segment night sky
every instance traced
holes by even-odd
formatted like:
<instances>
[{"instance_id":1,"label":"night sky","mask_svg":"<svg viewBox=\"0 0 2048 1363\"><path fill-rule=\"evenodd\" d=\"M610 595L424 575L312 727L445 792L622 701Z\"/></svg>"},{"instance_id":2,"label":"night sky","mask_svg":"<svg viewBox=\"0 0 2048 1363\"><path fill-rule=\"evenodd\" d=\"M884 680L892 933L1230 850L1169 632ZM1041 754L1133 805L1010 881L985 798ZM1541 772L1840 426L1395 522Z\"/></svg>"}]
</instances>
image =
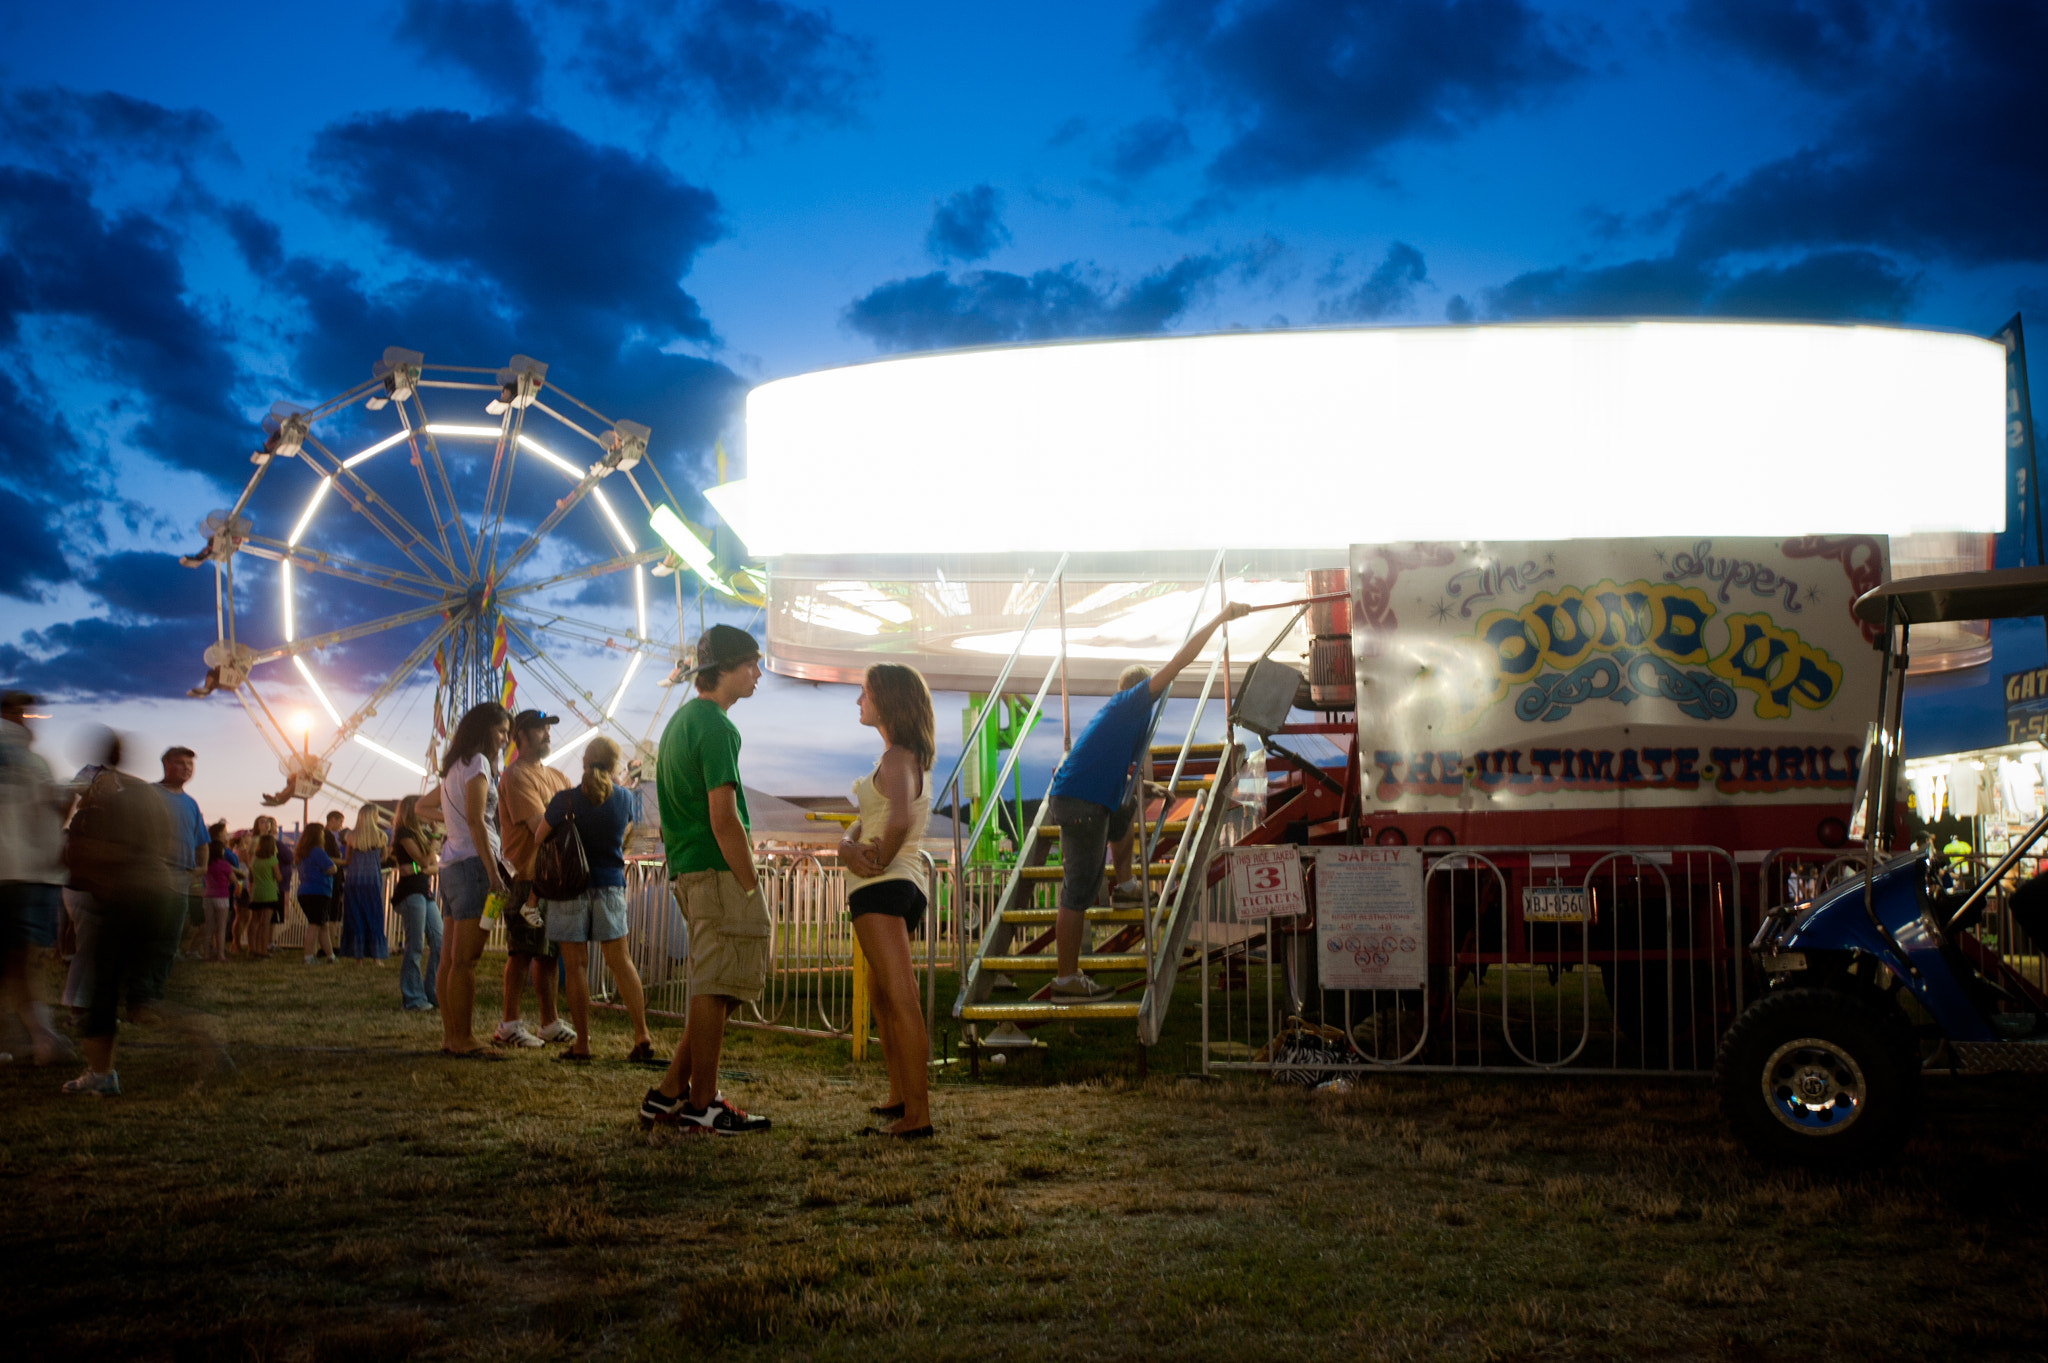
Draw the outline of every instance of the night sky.
<instances>
[{"instance_id":1,"label":"night sky","mask_svg":"<svg viewBox=\"0 0 2048 1363\"><path fill-rule=\"evenodd\" d=\"M1988 333L2048 303L2048 106L2037 85L2048 12L2040 3L1859 3L1855 0L1700 0L1668 4L1536 4L1513 0L1177 0L1032 6L419 0L341 6L71 2L0 16L0 678L53 694L44 744L67 770L85 721L201 749L201 805L241 821L280 778L233 699L185 700L213 631L212 573L177 568L206 512L232 501L273 401L317 402L361 381L388 344L449 363L494 366L523 351L578 397L653 428L652 456L699 520L716 439L740 457L739 406L753 383L888 352L1058 337L1316 325L1632 315L1868 319ZM875 746L853 723L851 691L772 681L740 711L752 783L786 795L840 791ZM329 650L320 670L345 697L366 694L410 641ZM251 506L259 532L283 537L311 479L288 469ZM601 526L577 524L562 541L568 561L605 552ZM261 640L272 612L259 564L246 627ZM323 629L368 608L322 586ZM617 585L581 598L588 612L630 619ZM313 708L272 666L272 691L288 705ZM645 718L657 695L648 683L625 706ZM398 772L357 773L383 794ZM593 655L593 690L617 671Z\"/></svg>"}]
</instances>

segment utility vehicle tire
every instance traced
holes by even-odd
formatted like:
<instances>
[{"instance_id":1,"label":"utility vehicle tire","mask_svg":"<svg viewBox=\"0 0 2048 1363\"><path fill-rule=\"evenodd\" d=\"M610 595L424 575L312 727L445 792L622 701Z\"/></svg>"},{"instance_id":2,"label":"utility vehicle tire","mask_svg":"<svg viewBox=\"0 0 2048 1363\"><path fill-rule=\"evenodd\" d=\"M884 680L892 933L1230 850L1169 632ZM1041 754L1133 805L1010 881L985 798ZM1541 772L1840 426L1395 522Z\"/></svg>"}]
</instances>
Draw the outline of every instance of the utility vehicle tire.
<instances>
[{"instance_id":1,"label":"utility vehicle tire","mask_svg":"<svg viewBox=\"0 0 2048 1363\"><path fill-rule=\"evenodd\" d=\"M1881 1162L1897 1154L1918 1123L1919 1072L1912 1034L1903 1021L1850 994L1828 989L1795 989L1768 995L1749 1008L1726 1033L1716 1061L1715 1080L1725 1115L1738 1138L1761 1159L1812 1167L1853 1168Z\"/></svg>"}]
</instances>

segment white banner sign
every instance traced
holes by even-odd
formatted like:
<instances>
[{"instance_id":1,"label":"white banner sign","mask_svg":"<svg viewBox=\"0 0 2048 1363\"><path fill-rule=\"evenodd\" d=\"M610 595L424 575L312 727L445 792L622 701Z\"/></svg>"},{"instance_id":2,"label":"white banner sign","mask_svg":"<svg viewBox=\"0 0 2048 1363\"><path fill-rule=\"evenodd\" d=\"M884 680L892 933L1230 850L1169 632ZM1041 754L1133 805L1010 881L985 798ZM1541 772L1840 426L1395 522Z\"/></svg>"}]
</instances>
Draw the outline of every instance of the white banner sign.
<instances>
[{"instance_id":1,"label":"white banner sign","mask_svg":"<svg viewBox=\"0 0 2048 1363\"><path fill-rule=\"evenodd\" d=\"M1266 845L1236 848L1230 853L1236 914L1239 922L1297 916L1305 911L1305 895L1298 850L1294 845Z\"/></svg>"},{"instance_id":2,"label":"white banner sign","mask_svg":"<svg viewBox=\"0 0 2048 1363\"><path fill-rule=\"evenodd\" d=\"M1317 943L1322 988L1343 990L1418 989L1425 986L1427 965L1426 915L1422 849L1415 847L1316 847Z\"/></svg>"}]
</instances>

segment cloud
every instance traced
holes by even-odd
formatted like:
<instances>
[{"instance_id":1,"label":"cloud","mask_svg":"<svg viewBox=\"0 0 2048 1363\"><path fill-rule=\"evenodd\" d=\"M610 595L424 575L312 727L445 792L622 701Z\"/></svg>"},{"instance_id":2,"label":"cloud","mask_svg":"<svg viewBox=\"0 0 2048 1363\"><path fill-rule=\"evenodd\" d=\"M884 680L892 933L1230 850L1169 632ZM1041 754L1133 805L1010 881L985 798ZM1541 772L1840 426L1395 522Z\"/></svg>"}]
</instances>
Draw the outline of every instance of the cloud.
<instances>
[{"instance_id":1,"label":"cloud","mask_svg":"<svg viewBox=\"0 0 2048 1363\"><path fill-rule=\"evenodd\" d=\"M59 536L51 529L51 522L62 510L53 502L28 497L9 487L0 484L0 520L10 527L8 534L0 538L0 594L24 600L40 599L44 589L70 579L70 572Z\"/></svg>"},{"instance_id":2,"label":"cloud","mask_svg":"<svg viewBox=\"0 0 2048 1363\"><path fill-rule=\"evenodd\" d=\"M1322 300L1318 305L1317 320L1326 322L1375 320L1412 309L1416 287L1427 281L1426 263L1421 252L1407 243L1394 242L1368 277L1340 295Z\"/></svg>"},{"instance_id":3,"label":"cloud","mask_svg":"<svg viewBox=\"0 0 2048 1363\"><path fill-rule=\"evenodd\" d=\"M538 103L543 62L538 38L526 17L511 0L404 0L396 35L430 61L451 65L463 70L496 99L514 109L526 109Z\"/></svg>"},{"instance_id":4,"label":"cloud","mask_svg":"<svg viewBox=\"0 0 2048 1363\"><path fill-rule=\"evenodd\" d=\"M1767 70L1797 72L1828 93L1844 91L1836 118L1803 147L1725 183L1709 183L1676 198L1666 211L1678 225L1678 253L1706 259L1734 252L1858 247L1905 253L1967 266L2048 260L2048 238L2036 226L2048 211L2048 105L2038 96L2037 53L2048 49L2048 8L2023 0L1903 8L1806 0L1777 25L1758 20L1756 6L1723 2L1693 6L1694 24L1719 24L1739 52Z\"/></svg>"},{"instance_id":5,"label":"cloud","mask_svg":"<svg viewBox=\"0 0 2048 1363\"><path fill-rule=\"evenodd\" d=\"M926 251L937 260L968 262L984 258L1012 239L1001 219L1002 196L990 185L984 183L954 194L937 205L925 241Z\"/></svg>"},{"instance_id":6,"label":"cloud","mask_svg":"<svg viewBox=\"0 0 2048 1363\"><path fill-rule=\"evenodd\" d=\"M84 698L179 697L204 675L203 650L216 638L211 571L181 569L169 553L119 552L98 559L85 583L108 606L108 613L25 633L16 644L0 644L0 674L37 691Z\"/></svg>"},{"instance_id":7,"label":"cloud","mask_svg":"<svg viewBox=\"0 0 2048 1363\"><path fill-rule=\"evenodd\" d=\"M1046 145L1049 149L1061 149L1077 141L1086 134L1090 126L1088 119L1078 116L1073 116L1063 121L1048 138Z\"/></svg>"},{"instance_id":8,"label":"cloud","mask_svg":"<svg viewBox=\"0 0 2048 1363\"><path fill-rule=\"evenodd\" d=\"M1209 292L1217 278L1237 262L1228 254L1191 255L1152 272L1127 287L1099 281L1093 271L1073 262L1027 275L981 269L953 277L942 271L885 283L849 305L844 315L846 324L885 351L919 350L1065 337L1157 333Z\"/></svg>"},{"instance_id":9,"label":"cloud","mask_svg":"<svg viewBox=\"0 0 2048 1363\"><path fill-rule=\"evenodd\" d=\"M18 337L20 316L35 316L79 330L74 356L96 377L133 396L134 423L124 433L127 442L172 466L218 479L225 455L237 450L249 430L230 399L238 376L222 324L191 300L175 236L160 220L140 212L102 215L82 182L23 168L0 166L0 340Z\"/></svg>"},{"instance_id":10,"label":"cloud","mask_svg":"<svg viewBox=\"0 0 2048 1363\"><path fill-rule=\"evenodd\" d=\"M1483 293L1484 312L1491 318L1714 315L1825 320L1898 319L1909 308L1921 289L1920 276L1903 274L1892 261L1865 251L1836 251L1810 254L1785 265L1731 272L1709 262L1673 256L1646 258L1598 268L1564 267L1528 272Z\"/></svg>"},{"instance_id":11,"label":"cloud","mask_svg":"<svg viewBox=\"0 0 2048 1363\"><path fill-rule=\"evenodd\" d=\"M620 104L665 122L679 108L701 108L743 129L781 118L839 124L850 121L873 87L877 69L872 42L837 29L829 12L771 0L637 0L598 6L585 24L580 63L597 89Z\"/></svg>"},{"instance_id":12,"label":"cloud","mask_svg":"<svg viewBox=\"0 0 2048 1363\"><path fill-rule=\"evenodd\" d=\"M1895 5L1861 0L1690 0L1680 17L1697 34L1764 67L1778 70L1817 87L1838 88L1855 80L1873 56Z\"/></svg>"},{"instance_id":13,"label":"cloud","mask_svg":"<svg viewBox=\"0 0 2048 1363\"><path fill-rule=\"evenodd\" d=\"M1178 120L1159 116L1150 116L1132 123L1119 132L1110 155L1109 170L1117 180L1128 183L1140 180L1166 165L1192 154L1194 149L1187 126Z\"/></svg>"},{"instance_id":14,"label":"cloud","mask_svg":"<svg viewBox=\"0 0 2048 1363\"><path fill-rule=\"evenodd\" d=\"M1384 151L1406 139L1450 139L1494 115L1520 108L1583 74L1580 65L1549 38L1538 13L1520 0L1384 0L1376 4L1302 0L1248 0L1228 7L1220 0L1159 0L1141 22L1140 47L1161 64L1187 104L1216 107L1233 123L1233 137L1208 166L1209 179L1226 194L1296 183L1308 178L1380 170Z\"/></svg>"},{"instance_id":15,"label":"cloud","mask_svg":"<svg viewBox=\"0 0 2048 1363\"><path fill-rule=\"evenodd\" d=\"M60 87L39 87L0 94L0 141L17 161L72 175L101 168L112 158L154 164L189 174L197 163L208 159L233 164L236 159L217 117L199 109L175 110L113 91L86 93Z\"/></svg>"},{"instance_id":16,"label":"cloud","mask_svg":"<svg viewBox=\"0 0 2048 1363\"><path fill-rule=\"evenodd\" d=\"M562 318L578 314L600 328L608 320L642 328L659 339L711 340L712 334L695 300L679 285L698 251L724 235L719 206L711 192L685 182L656 160L588 141L558 124L522 114L475 117L451 110L426 110L397 115L371 115L328 126L315 139L311 164L330 178L338 205L426 263L490 280L520 306Z\"/></svg>"}]
</instances>

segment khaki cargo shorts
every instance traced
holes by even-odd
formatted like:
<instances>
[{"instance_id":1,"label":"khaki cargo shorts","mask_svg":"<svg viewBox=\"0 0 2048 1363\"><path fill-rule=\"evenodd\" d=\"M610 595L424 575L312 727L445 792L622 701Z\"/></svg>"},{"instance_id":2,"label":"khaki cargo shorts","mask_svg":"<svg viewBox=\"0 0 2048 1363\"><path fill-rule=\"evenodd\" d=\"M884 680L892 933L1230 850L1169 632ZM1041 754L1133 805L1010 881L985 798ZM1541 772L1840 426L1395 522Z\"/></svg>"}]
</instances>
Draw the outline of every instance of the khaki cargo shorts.
<instances>
[{"instance_id":1,"label":"khaki cargo shorts","mask_svg":"<svg viewBox=\"0 0 2048 1363\"><path fill-rule=\"evenodd\" d=\"M688 927L689 996L718 996L737 1003L758 1003L763 991L769 960L772 924L765 901L759 890L744 892L731 871L706 871L679 874L670 880L671 891Z\"/></svg>"}]
</instances>

